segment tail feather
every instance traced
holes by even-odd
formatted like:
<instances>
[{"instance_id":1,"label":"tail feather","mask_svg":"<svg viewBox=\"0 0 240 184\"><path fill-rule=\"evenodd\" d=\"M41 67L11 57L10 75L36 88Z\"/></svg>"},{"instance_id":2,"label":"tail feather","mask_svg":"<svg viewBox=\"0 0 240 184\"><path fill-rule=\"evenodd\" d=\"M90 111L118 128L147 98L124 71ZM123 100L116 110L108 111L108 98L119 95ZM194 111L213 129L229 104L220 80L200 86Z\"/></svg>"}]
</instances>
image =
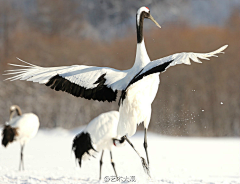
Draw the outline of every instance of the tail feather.
<instances>
[{"instance_id":1,"label":"tail feather","mask_svg":"<svg viewBox=\"0 0 240 184\"><path fill-rule=\"evenodd\" d=\"M5 124L2 134L3 138L2 139L2 145L6 147L7 145L15 140L15 136L17 135L17 129L15 128L10 127L12 126L6 125Z\"/></svg>"},{"instance_id":2,"label":"tail feather","mask_svg":"<svg viewBox=\"0 0 240 184\"><path fill-rule=\"evenodd\" d=\"M76 159L77 159L80 167L81 167L82 156L86 153L91 156L89 152L91 149L95 151L96 151L93 147L90 135L91 134L83 132L79 134L74 138L72 148L73 152L74 151Z\"/></svg>"}]
</instances>

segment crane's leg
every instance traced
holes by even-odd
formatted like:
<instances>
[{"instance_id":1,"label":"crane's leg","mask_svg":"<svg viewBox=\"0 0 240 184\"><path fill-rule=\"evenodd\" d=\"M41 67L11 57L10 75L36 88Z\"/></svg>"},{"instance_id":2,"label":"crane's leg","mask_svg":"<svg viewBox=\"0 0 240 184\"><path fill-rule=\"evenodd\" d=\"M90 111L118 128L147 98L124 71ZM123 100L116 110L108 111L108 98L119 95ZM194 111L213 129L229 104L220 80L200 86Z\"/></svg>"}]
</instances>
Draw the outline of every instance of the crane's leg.
<instances>
[{"instance_id":1,"label":"crane's leg","mask_svg":"<svg viewBox=\"0 0 240 184\"><path fill-rule=\"evenodd\" d=\"M21 167L23 171L24 169L23 157L23 153L24 145L25 144L21 145L20 161L19 170L20 171L21 171Z\"/></svg>"},{"instance_id":2,"label":"crane's leg","mask_svg":"<svg viewBox=\"0 0 240 184\"><path fill-rule=\"evenodd\" d=\"M110 150L111 163L115 173L115 174L117 178L117 173L115 167L115 163L113 161L112 156L112 152Z\"/></svg>"},{"instance_id":3,"label":"crane's leg","mask_svg":"<svg viewBox=\"0 0 240 184\"><path fill-rule=\"evenodd\" d=\"M100 161L100 173L99 180L101 180L101 174L102 166L103 162L102 161L104 151L103 149Z\"/></svg>"},{"instance_id":4,"label":"crane's leg","mask_svg":"<svg viewBox=\"0 0 240 184\"><path fill-rule=\"evenodd\" d=\"M124 136L125 140L127 140L127 141L130 145L135 151L137 153L141 160L143 168L144 168L144 170L149 176L151 178L150 174L149 167L144 158L142 157L141 156L138 151L137 151L133 145L127 137L128 136Z\"/></svg>"},{"instance_id":5,"label":"crane's leg","mask_svg":"<svg viewBox=\"0 0 240 184\"><path fill-rule=\"evenodd\" d=\"M148 164L149 166L149 160L147 148L148 147L147 142L147 128L145 128L144 135L144 144L143 145L146 153Z\"/></svg>"}]
</instances>

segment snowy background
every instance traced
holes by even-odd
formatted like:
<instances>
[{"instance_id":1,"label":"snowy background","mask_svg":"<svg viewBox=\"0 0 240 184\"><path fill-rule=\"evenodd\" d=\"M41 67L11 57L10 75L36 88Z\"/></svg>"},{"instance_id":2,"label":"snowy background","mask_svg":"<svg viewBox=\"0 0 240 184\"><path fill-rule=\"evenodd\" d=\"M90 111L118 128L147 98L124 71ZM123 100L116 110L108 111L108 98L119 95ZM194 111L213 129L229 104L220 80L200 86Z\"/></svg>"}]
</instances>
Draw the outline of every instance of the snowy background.
<instances>
[{"instance_id":1,"label":"snowy background","mask_svg":"<svg viewBox=\"0 0 240 184\"><path fill-rule=\"evenodd\" d=\"M148 183L171 184L240 184L240 138L197 138L175 137L161 136L156 134L150 133L148 137L150 162L151 180L144 172L139 158L132 148L128 145L118 148L115 147L113 151L113 157L118 175L124 177L135 176L136 182L130 183ZM7 148L0 146L0 184L36 184L40 183L59 184L68 184L72 183L76 184L105 183L117 183L115 182L104 182L104 177L114 175L110 160L110 154L106 150L103 158L102 181L98 181L99 173L99 164L100 154L97 155L96 159L93 158L89 161L84 161L81 169L75 161L73 152L71 151L72 141L75 135L80 132L81 128L69 131L59 128L50 130L40 130L35 138L26 145L24 158L25 164L25 171L18 172L18 166L20 158L20 145L17 143L10 144ZM131 139L137 150L145 157L145 153L143 147L143 132L139 132Z\"/></svg>"}]
</instances>

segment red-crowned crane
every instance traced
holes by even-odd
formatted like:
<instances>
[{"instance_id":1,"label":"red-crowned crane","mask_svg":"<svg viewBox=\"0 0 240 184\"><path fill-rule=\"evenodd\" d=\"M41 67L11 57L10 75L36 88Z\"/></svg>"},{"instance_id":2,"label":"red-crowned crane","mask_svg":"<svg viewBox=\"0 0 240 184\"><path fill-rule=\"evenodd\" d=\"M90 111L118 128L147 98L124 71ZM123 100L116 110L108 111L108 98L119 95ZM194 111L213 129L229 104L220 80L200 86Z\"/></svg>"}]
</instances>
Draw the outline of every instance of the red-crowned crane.
<instances>
[{"instance_id":1,"label":"red-crowned crane","mask_svg":"<svg viewBox=\"0 0 240 184\"><path fill-rule=\"evenodd\" d=\"M32 113L28 113L22 114L20 107L16 105L12 105L10 108L10 118L9 122L6 123L2 132L2 137L3 135L2 141L2 145L6 147L8 144L14 141L18 141L19 142L21 146L20 159L19 170L24 170L23 156L23 152L25 144L37 134L39 126L39 117ZM15 112L17 113L17 117L13 117Z\"/></svg>"},{"instance_id":2,"label":"red-crowned crane","mask_svg":"<svg viewBox=\"0 0 240 184\"><path fill-rule=\"evenodd\" d=\"M144 168L147 173L149 173L149 159L147 149L147 131L151 116L151 105L156 95L160 83L159 74L165 71L171 66L182 64L191 65L190 60L198 63L202 62L198 59L204 59L209 60L209 57L215 56L227 48L227 45L224 46L212 52L206 53L197 53L189 52L177 53L157 60L151 61L146 50L143 35L143 23L144 19L150 19L159 27L159 25L150 14L150 9L146 7L142 7L137 11L136 18L137 40L137 44L135 62L131 69L121 71L107 67L102 67L79 65L52 67L41 67L20 60L28 65L22 65L10 64L10 65L22 67L21 69L9 70L7 74L13 74L14 76L7 79L14 81L19 79L36 82L43 84L57 91L64 91L73 95L79 97L101 101L115 102L118 90L122 92L119 102L119 111L118 136L124 137L130 144L135 149L128 138L135 134L137 126L141 123L143 123L145 128L144 143L144 148L146 153L148 165L145 160L145 159L138 154L140 157Z\"/></svg>"},{"instance_id":3,"label":"red-crowned crane","mask_svg":"<svg viewBox=\"0 0 240 184\"><path fill-rule=\"evenodd\" d=\"M73 150L80 167L81 167L82 161L87 159L92 156L94 156L94 152L103 152L101 153L100 164L100 170L99 179L101 179L102 161L103 155L105 150L108 150L110 152L111 162L114 172L117 177L117 173L115 168L115 164L113 161L112 153L112 149L113 145L118 146L123 145L125 140L123 139L119 141L119 140L115 139L117 136L117 126L119 118L119 112L117 111L109 111L111 112L103 113L101 114L92 120L82 132L75 136L72 147Z\"/></svg>"}]
</instances>

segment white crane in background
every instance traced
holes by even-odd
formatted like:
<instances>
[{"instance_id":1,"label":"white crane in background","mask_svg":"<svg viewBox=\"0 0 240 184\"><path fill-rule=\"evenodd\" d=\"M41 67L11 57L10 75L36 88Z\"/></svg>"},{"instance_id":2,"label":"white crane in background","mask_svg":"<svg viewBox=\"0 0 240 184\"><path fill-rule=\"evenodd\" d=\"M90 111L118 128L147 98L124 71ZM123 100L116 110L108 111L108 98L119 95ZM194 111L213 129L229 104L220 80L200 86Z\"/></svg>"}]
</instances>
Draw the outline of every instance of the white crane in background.
<instances>
[{"instance_id":1,"label":"white crane in background","mask_svg":"<svg viewBox=\"0 0 240 184\"><path fill-rule=\"evenodd\" d=\"M143 122L145 127L144 146L147 157L148 165L144 158L140 156L144 168L149 174L149 160L147 150L147 131L151 115L151 105L156 95L160 81L159 78L159 74L171 66L182 64L190 65L190 59L195 62L200 63L202 62L198 58L209 60L209 57L217 57L216 54L223 53L222 51L228 46L226 45L210 53L197 53L189 52L177 53L157 60L151 61L146 50L143 35L143 23L144 19L150 19L159 27L159 25L150 14L150 10L146 7L141 7L137 12L136 18L137 38L137 45L135 62L132 68L122 71L107 67L102 67L79 65L52 67L41 67L20 60L28 65L23 65L9 64L15 66L22 67L21 69L9 70L6 73L15 75L7 79L13 81L18 79L36 82L48 86L57 91L64 91L73 95L79 97L101 101L115 101L117 96L117 91L123 91L119 101L119 112L120 114L118 126L118 136L124 137L132 145L128 138L135 134L137 126L138 125Z\"/></svg>"},{"instance_id":2,"label":"white crane in background","mask_svg":"<svg viewBox=\"0 0 240 184\"><path fill-rule=\"evenodd\" d=\"M23 155L23 151L25 144L37 134L39 126L39 117L32 113L28 113L22 114L20 107L16 105L12 105L10 108L10 118L9 122L6 123L2 132L2 137L3 135L2 141L2 145L6 147L8 144L14 141L18 141L19 142L21 146L20 161L19 170L24 170ZM17 117L13 117L13 116L15 112L17 113Z\"/></svg>"},{"instance_id":3,"label":"white crane in background","mask_svg":"<svg viewBox=\"0 0 240 184\"><path fill-rule=\"evenodd\" d=\"M112 149L113 145L118 146L123 144L125 140L124 139L120 140L121 141L115 139L117 136L117 126L119 118L119 112L117 111L109 111L111 112L103 113L101 114L92 120L82 132L75 136L72 147L73 150L76 158L78 161L80 168L81 166L82 160L85 160L92 156L94 156L94 152L96 151L98 152L102 152L100 160L100 170L99 179L101 179L102 161L103 155L105 150L108 150L110 152L111 162L114 172L117 177L117 173L115 168L115 164L113 161L112 153Z\"/></svg>"}]
</instances>

